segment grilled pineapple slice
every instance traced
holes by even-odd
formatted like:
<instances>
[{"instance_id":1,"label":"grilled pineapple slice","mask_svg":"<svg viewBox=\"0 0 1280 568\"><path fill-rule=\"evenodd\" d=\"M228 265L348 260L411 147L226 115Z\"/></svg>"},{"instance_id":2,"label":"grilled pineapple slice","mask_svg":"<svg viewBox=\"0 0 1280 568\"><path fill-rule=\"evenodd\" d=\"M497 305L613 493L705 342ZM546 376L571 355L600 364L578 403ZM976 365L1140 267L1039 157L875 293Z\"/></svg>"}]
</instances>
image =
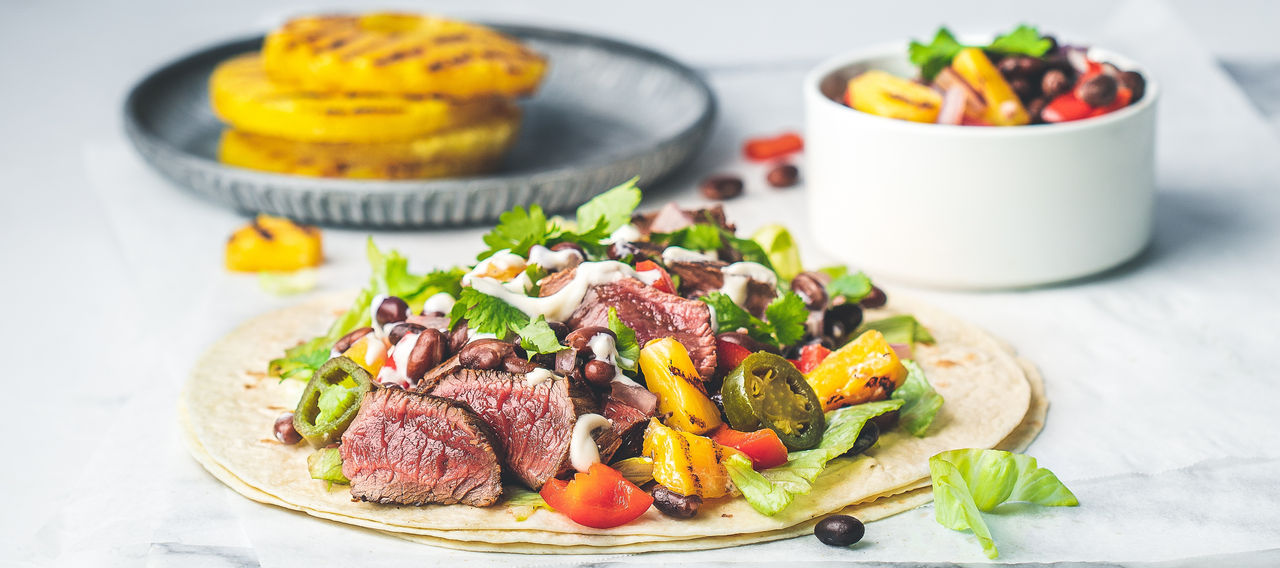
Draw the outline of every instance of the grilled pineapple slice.
<instances>
[{"instance_id":1,"label":"grilled pineapple slice","mask_svg":"<svg viewBox=\"0 0 1280 568\"><path fill-rule=\"evenodd\" d=\"M228 165L270 172L310 176L358 179L419 179L471 175L491 169L514 140L519 124L518 113L415 140L373 143L325 143L301 142L249 133L231 129L224 132L219 146L219 159Z\"/></svg>"},{"instance_id":2,"label":"grilled pineapple slice","mask_svg":"<svg viewBox=\"0 0 1280 568\"><path fill-rule=\"evenodd\" d=\"M254 272L259 271L292 271L308 267L318 266L323 260L321 232L314 226L296 224L289 219L260 214L253 222L235 231L226 244L225 263L227 268L234 271Z\"/></svg>"},{"instance_id":3,"label":"grilled pineapple slice","mask_svg":"<svg viewBox=\"0 0 1280 568\"><path fill-rule=\"evenodd\" d=\"M486 98L469 101L455 101L438 96L371 94L347 92L333 93L304 92L269 80L260 53L239 56L224 62L216 68L210 80L210 92L213 110L226 123L239 130L256 134L309 142L374 142L417 139L435 133L482 121L492 115L510 115L515 104L507 99Z\"/></svg>"},{"instance_id":4,"label":"grilled pineapple slice","mask_svg":"<svg viewBox=\"0 0 1280 568\"><path fill-rule=\"evenodd\" d=\"M309 91L330 92L369 92L438 94L461 98L496 96L527 96L535 91L546 69L545 59L512 39L485 27L429 16L392 13L370 13L362 15L324 15L293 19L267 36L263 50L266 71L272 79Z\"/></svg>"}]
</instances>

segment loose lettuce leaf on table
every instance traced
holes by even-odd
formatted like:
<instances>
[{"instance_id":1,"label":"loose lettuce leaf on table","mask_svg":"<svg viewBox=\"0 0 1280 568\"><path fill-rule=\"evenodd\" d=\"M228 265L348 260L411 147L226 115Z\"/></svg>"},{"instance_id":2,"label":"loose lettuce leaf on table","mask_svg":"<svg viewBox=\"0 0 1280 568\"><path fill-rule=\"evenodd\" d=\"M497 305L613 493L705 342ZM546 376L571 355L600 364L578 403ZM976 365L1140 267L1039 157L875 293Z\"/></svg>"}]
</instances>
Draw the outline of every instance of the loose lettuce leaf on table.
<instances>
[{"instance_id":1,"label":"loose lettuce leaf on table","mask_svg":"<svg viewBox=\"0 0 1280 568\"><path fill-rule=\"evenodd\" d=\"M809 493L816 478L827 467L829 462L849 451L853 446L866 422L875 417L900 408L904 402L900 400L887 400L846 407L826 413L827 428L817 448L789 453L787 463L761 472L753 471L750 459L744 458L736 461L731 457L725 464L731 478L748 503L760 513L771 516L785 509L793 500L795 496Z\"/></svg>"},{"instance_id":2,"label":"loose lettuce leaf on table","mask_svg":"<svg viewBox=\"0 0 1280 568\"><path fill-rule=\"evenodd\" d=\"M935 518L938 523L954 530L972 530L988 558L997 558L998 551L980 511L988 512L1004 502L1026 502L1046 506L1076 506L1080 503L1067 487L1048 469L1038 467L1035 457L998 450L974 449L961 449L942 452L930 458L929 463L935 503Z\"/></svg>"}]
</instances>

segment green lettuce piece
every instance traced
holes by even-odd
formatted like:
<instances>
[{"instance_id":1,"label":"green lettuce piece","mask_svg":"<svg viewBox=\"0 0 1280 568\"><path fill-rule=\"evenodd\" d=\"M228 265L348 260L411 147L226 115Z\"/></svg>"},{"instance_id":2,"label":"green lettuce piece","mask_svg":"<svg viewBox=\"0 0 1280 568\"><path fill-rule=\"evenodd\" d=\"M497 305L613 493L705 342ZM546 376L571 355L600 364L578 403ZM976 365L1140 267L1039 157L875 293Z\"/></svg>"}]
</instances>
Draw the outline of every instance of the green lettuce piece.
<instances>
[{"instance_id":1,"label":"green lettuce piece","mask_svg":"<svg viewBox=\"0 0 1280 568\"><path fill-rule=\"evenodd\" d=\"M818 446L813 449L789 453L787 463L761 472L752 471L750 460L746 460L745 470L740 464L734 466L731 459L726 461L726 467L735 485L750 505L760 513L771 516L785 509L796 496L810 493L814 480L828 467L829 462L849 451L855 443L861 430L868 420L900 408L904 402L900 400L887 400L846 407L826 413L827 428Z\"/></svg>"},{"instance_id":2,"label":"green lettuce piece","mask_svg":"<svg viewBox=\"0 0 1280 568\"><path fill-rule=\"evenodd\" d=\"M279 296L286 296L300 294L314 289L317 284L317 272L313 269L302 269L290 272L282 272L266 271L258 273L257 281L261 289L271 294Z\"/></svg>"},{"instance_id":3,"label":"green lettuce piece","mask_svg":"<svg viewBox=\"0 0 1280 568\"><path fill-rule=\"evenodd\" d=\"M308 456L307 461L308 470L311 478L324 481L330 484L349 484L350 482L342 472L342 460L338 448L323 448Z\"/></svg>"},{"instance_id":4,"label":"green lettuce piece","mask_svg":"<svg viewBox=\"0 0 1280 568\"><path fill-rule=\"evenodd\" d=\"M309 380L315 369L328 360L332 346L337 340L351 331L371 324L369 306L376 295L396 296L406 301L414 312L418 311L429 297L441 292L457 297L461 289L460 281L465 271L459 268L433 271L419 276L408 271L408 259L395 250L382 252L370 237L367 242L366 251L371 270L370 284L358 294L351 307L336 319L325 334L287 350L283 357L270 361L268 370L271 376L283 379Z\"/></svg>"},{"instance_id":5,"label":"green lettuce piece","mask_svg":"<svg viewBox=\"0 0 1280 568\"><path fill-rule=\"evenodd\" d=\"M636 367L640 350L635 331L628 326L618 317L616 308L610 307L608 311L608 329L613 332L616 338L615 347L618 353L616 363L621 368L626 371L636 371Z\"/></svg>"},{"instance_id":6,"label":"green lettuce piece","mask_svg":"<svg viewBox=\"0 0 1280 568\"><path fill-rule=\"evenodd\" d=\"M938 523L954 530L972 530L988 558L995 559L999 553L980 511L990 512L1004 502L1027 502L1044 506L1079 506L1078 500L1064 484L1048 469L1038 467L1035 457L998 450L976 449L959 449L940 453L930 458L929 463L935 503L935 518Z\"/></svg>"},{"instance_id":7,"label":"green lettuce piece","mask_svg":"<svg viewBox=\"0 0 1280 568\"><path fill-rule=\"evenodd\" d=\"M899 411L899 424L915 437L924 437L944 401L943 397L937 393L928 381L923 371L914 360L903 360L902 364L908 369L908 375L902 386L893 391L891 399L902 400L904 404Z\"/></svg>"},{"instance_id":8,"label":"green lettuce piece","mask_svg":"<svg viewBox=\"0 0 1280 568\"><path fill-rule=\"evenodd\" d=\"M869 295L872 290L872 284L870 278L862 272L850 273L845 271L833 278L827 289L828 293L832 296L844 296L848 302L857 303Z\"/></svg>"},{"instance_id":9,"label":"green lettuce piece","mask_svg":"<svg viewBox=\"0 0 1280 568\"><path fill-rule=\"evenodd\" d=\"M511 486L504 487L505 503L518 521L525 521L535 512L539 509L545 509L549 511L555 511L545 501L540 494L521 487Z\"/></svg>"},{"instance_id":10,"label":"green lettuce piece","mask_svg":"<svg viewBox=\"0 0 1280 568\"><path fill-rule=\"evenodd\" d=\"M355 403L355 399L358 388L350 388L340 384L323 386L321 394L317 402L319 412L315 420L315 424L328 424L333 422Z\"/></svg>"},{"instance_id":11,"label":"green lettuce piece","mask_svg":"<svg viewBox=\"0 0 1280 568\"><path fill-rule=\"evenodd\" d=\"M544 354L555 353L568 348L560 343L556 335L543 316L539 315L537 319L518 329L517 333L520 337L520 345L527 353L530 358L536 354Z\"/></svg>"},{"instance_id":12,"label":"green lettuce piece","mask_svg":"<svg viewBox=\"0 0 1280 568\"><path fill-rule=\"evenodd\" d=\"M894 343L911 345L915 343L933 344L935 340L928 330L911 315L898 315L874 321L865 322L856 329L855 336L870 330L878 330L889 343Z\"/></svg>"},{"instance_id":13,"label":"green lettuce piece","mask_svg":"<svg viewBox=\"0 0 1280 568\"><path fill-rule=\"evenodd\" d=\"M754 247L749 246L745 247L758 249L761 255L768 259L768 263L752 258L748 258L745 250L741 251L746 261L758 262L767 266L776 272L781 281L790 281L803 270L798 246L790 232L783 226L775 224L762 227L753 234L750 242ZM744 247L743 243L737 246Z\"/></svg>"}]
</instances>

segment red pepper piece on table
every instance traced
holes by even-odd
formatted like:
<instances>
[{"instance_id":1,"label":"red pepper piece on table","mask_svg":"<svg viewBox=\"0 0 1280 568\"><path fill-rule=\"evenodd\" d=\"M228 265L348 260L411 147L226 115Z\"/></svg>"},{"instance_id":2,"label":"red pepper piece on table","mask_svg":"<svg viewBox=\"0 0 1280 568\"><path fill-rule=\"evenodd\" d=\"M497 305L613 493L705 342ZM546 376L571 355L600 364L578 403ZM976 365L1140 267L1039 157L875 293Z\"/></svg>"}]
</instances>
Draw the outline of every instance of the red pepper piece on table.
<instances>
[{"instance_id":1,"label":"red pepper piece on table","mask_svg":"<svg viewBox=\"0 0 1280 568\"><path fill-rule=\"evenodd\" d=\"M815 368L828 356L831 354L831 350L817 343L803 346L797 366L801 373L807 374Z\"/></svg>"},{"instance_id":2,"label":"red pepper piece on table","mask_svg":"<svg viewBox=\"0 0 1280 568\"><path fill-rule=\"evenodd\" d=\"M652 285L655 289L672 294L676 293L674 284L668 272L652 260L645 260L636 264L635 270L641 273L655 271L658 273L658 278Z\"/></svg>"},{"instance_id":3,"label":"red pepper piece on table","mask_svg":"<svg viewBox=\"0 0 1280 568\"><path fill-rule=\"evenodd\" d=\"M617 471L603 464L593 464L586 473L578 473L570 480L551 479L541 488L540 495L554 510L567 516L576 523L593 528L610 528L623 525L641 516L653 504L653 498L634 484L626 479Z\"/></svg>"},{"instance_id":4,"label":"red pepper piece on table","mask_svg":"<svg viewBox=\"0 0 1280 568\"><path fill-rule=\"evenodd\" d=\"M746 157L754 161L764 161L783 157L801 151L803 147L803 139L796 133L786 133L775 137L765 137L749 139L745 144L743 150Z\"/></svg>"},{"instance_id":5,"label":"red pepper piece on table","mask_svg":"<svg viewBox=\"0 0 1280 568\"><path fill-rule=\"evenodd\" d=\"M752 352L744 346L717 338L717 375L727 375L739 366Z\"/></svg>"},{"instance_id":6,"label":"red pepper piece on table","mask_svg":"<svg viewBox=\"0 0 1280 568\"><path fill-rule=\"evenodd\" d=\"M784 464L787 460L787 449L778 436L772 429L766 428L752 432L743 432L731 429L727 426L722 426L711 433L711 439L716 443L736 449L747 455L753 461L753 469L762 470Z\"/></svg>"}]
</instances>

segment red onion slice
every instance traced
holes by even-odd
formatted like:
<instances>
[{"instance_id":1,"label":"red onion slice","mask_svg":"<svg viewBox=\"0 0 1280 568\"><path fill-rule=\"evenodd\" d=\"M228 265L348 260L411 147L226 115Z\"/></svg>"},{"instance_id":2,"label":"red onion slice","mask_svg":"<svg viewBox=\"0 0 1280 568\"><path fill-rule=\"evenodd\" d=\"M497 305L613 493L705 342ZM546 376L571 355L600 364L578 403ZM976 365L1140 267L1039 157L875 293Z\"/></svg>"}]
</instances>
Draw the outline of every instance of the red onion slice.
<instances>
[{"instance_id":1,"label":"red onion slice","mask_svg":"<svg viewBox=\"0 0 1280 568\"><path fill-rule=\"evenodd\" d=\"M944 93L937 120L938 124L960 125L963 119L967 101L967 94L964 87L960 85L951 85Z\"/></svg>"}]
</instances>

